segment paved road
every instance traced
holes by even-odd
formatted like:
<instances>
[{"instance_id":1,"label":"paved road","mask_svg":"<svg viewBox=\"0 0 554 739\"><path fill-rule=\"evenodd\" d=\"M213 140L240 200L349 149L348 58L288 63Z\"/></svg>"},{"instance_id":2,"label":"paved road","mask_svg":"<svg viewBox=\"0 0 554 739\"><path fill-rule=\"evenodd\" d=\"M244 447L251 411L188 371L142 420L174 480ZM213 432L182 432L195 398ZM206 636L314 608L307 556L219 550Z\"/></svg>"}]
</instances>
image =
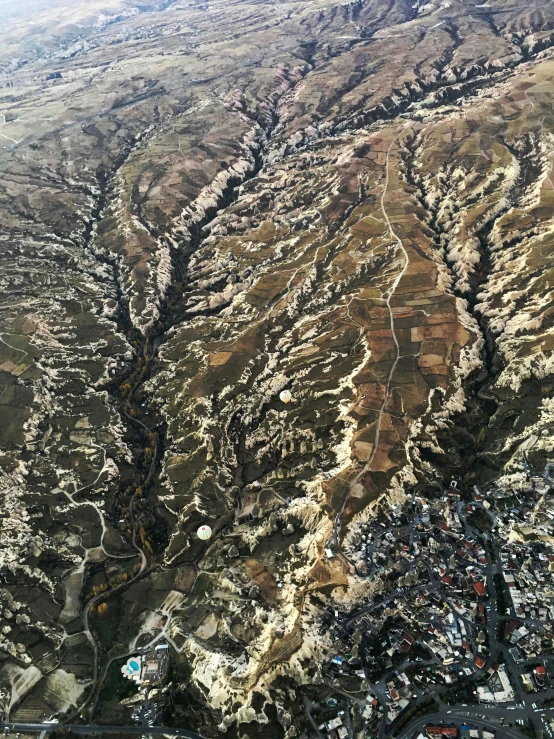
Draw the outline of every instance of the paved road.
<instances>
[{"instance_id":1,"label":"paved road","mask_svg":"<svg viewBox=\"0 0 554 739\"><path fill-rule=\"evenodd\" d=\"M485 720L476 718L462 709L454 709L448 713L444 711L433 714L428 714L415 720L399 733L394 735L401 739L410 739L415 733L421 731L427 724L455 722L458 726L461 722L467 721L472 727L487 728L494 728L498 729L501 736L510 739L523 739L527 736L519 731L517 727L510 727L502 725L499 719Z\"/></svg>"},{"instance_id":2,"label":"paved road","mask_svg":"<svg viewBox=\"0 0 554 739\"><path fill-rule=\"evenodd\" d=\"M56 723L28 724L24 723L0 722L0 729L6 731L17 733L22 732L34 732L41 733L47 731L52 731L62 728L77 734L86 734L121 733L148 735L149 734L163 734L175 736L182 736L188 739L205 739L200 735L187 729L179 728L172 728L156 726L152 727L132 726L110 726L88 725L72 725Z\"/></svg>"}]
</instances>

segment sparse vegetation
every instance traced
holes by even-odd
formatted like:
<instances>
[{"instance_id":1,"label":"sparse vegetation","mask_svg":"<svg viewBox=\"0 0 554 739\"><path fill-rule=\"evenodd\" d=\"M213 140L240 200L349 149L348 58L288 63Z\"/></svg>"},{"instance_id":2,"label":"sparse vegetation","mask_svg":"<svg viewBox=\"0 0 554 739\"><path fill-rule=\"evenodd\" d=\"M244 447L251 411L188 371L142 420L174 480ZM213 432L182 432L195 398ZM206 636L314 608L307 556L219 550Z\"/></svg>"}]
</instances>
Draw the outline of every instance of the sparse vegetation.
<instances>
[{"instance_id":1,"label":"sparse vegetation","mask_svg":"<svg viewBox=\"0 0 554 739\"><path fill-rule=\"evenodd\" d=\"M22 721L57 716L129 723L130 709L120 706L135 686L121 677L117 660L99 685L108 659L166 638L175 658L171 693L187 724L209 737L223 729L241 739L246 720L249 739L312 731L303 697L315 703L331 689L357 705L351 717L356 732L379 731L378 705L363 719L368 683L404 671L423 692L451 684L450 701L475 701L473 665L492 657L484 604L496 606L503 618L511 606L502 575L494 575L496 603L484 593L487 561L499 564L490 535L496 516L504 514L513 539L542 545L540 565L550 574L547 545L528 521L533 505L539 525L550 520L543 487L554 425L552 299L552 166L554 5L542 0L532 3L384 3L377 0L195 3L113 0L74 3L5 0L2 9L0 116L0 306L0 491L3 512L0 524L0 700ZM446 614L456 625L457 654L465 669L449 676L434 625ZM399 687L408 703L394 731L436 707L431 697L413 713L411 683ZM490 495L491 513L476 504L463 527L457 520L477 499L474 485ZM352 543L380 515L383 530ZM445 489L453 474L460 485L445 509ZM424 679L417 680L419 662L432 662ZM207 541L196 534L203 522L213 530ZM507 642L507 619L500 622L497 637Z\"/></svg>"}]
</instances>

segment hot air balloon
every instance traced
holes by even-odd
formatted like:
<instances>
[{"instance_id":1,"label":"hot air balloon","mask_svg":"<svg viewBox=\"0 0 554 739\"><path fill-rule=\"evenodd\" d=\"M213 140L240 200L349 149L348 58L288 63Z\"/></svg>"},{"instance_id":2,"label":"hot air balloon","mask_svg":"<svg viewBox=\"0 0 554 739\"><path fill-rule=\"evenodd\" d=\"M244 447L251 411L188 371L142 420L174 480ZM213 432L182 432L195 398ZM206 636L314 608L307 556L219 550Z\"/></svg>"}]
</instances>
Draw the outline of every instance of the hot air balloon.
<instances>
[{"instance_id":1,"label":"hot air balloon","mask_svg":"<svg viewBox=\"0 0 554 739\"><path fill-rule=\"evenodd\" d=\"M286 404L287 404L292 400L292 396L289 390L283 390L282 392L281 390L279 397L282 402Z\"/></svg>"},{"instance_id":2,"label":"hot air balloon","mask_svg":"<svg viewBox=\"0 0 554 739\"><path fill-rule=\"evenodd\" d=\"M200 540L207 541L205 540L211 539L210 538L212 534L212 529L207 525L203 525L199 527L197 531L197 535Z\"/></svg>"}]
</instances>

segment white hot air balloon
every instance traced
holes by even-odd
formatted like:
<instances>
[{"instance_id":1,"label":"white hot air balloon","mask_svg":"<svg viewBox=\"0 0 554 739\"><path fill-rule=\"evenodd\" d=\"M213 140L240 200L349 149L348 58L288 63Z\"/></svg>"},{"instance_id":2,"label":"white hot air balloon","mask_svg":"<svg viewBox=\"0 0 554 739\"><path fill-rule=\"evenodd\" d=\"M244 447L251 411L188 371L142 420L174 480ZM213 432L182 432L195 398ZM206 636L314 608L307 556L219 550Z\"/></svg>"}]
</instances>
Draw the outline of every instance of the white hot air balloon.
<instances>
[{"instance_id":1,"label":"white hot air balloon","mask_svg":"<svg viewBox=\"0 0 554 739\"><path fill-rule=\"evenodd\" d=\"M211 539L210 538L212 534L212 529L207 525L203 525L199 527L197 531L197 535L200 540L207 541L205 540Z\"/></svg>"},{"instance_id":2,"label":"white hot air balloon","mask_svg":"<svg viewBox=\"0 0 554 739\"><path fill-rule=\"evenodd\" d=\"M287 404L292 401L292 396L289 390L284 390L280 392L279 397L282 402L286 404Z\"/></svg>"}]
</instances>

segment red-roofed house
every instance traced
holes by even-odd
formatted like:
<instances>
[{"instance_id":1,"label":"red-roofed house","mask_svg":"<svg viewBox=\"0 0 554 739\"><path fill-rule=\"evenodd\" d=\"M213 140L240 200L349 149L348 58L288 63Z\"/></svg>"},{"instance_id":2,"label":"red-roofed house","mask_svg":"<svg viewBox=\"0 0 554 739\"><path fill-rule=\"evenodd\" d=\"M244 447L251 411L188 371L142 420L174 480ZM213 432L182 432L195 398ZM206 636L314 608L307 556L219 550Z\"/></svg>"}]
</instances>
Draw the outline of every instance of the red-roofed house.
<instances>
[{"instance_id":1,"label":"red-roofed house","mask_svg":"<svg viewBox=\"0 0 554 739\"><path fill-rule=\"evenodd\" d=\"M441 737L457 737L457 730L456 726L434 725L427 725L426 730L427 736L433 739L438 739Z\"/></svg>"},{"instance_id":2,"label":"red-roofed house","mask_svg":"<svg viewBox=\"0 0 554 739\"><path fill-rule=\"evenodd\" d=\"M481 596L485 595L487 593L487 589L485 584L481 581L477 581L473 583L473 586L478 595Z\"/></svg>"}]
</instances>

